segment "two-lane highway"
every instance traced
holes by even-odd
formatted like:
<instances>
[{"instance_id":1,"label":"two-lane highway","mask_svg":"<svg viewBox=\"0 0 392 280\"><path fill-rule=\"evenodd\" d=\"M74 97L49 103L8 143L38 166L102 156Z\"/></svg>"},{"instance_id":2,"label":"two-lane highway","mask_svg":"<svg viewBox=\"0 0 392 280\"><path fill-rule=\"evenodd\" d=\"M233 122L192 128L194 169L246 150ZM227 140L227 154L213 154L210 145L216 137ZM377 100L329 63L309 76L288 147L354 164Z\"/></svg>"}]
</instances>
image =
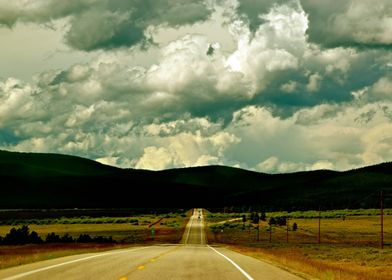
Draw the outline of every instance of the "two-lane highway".
<instances>
[{"instance_id":1,"label":"two-lane highway","mask_svg":"<svg viewBox=\"0 0 392 280\"><path fill-rule=\"evenodd\" d=\"M73 280L92 279L96 280L103 279L125 280L132 279L201 279L205 280L226 279L230 280L239 279L257 279L298 280L302 279L281 269L266 263L221 247L212 247L206 244L203 213L203 209L195 209L185 230L181 245L169 245L136 247L124 250L115 250L102 253L77 255L20 266L0 271L0 279L14 280L15 279L36 280L55 279Z\"/></svg>"},{"instance_id":2,"label":"two-lane highway","mask_svg":"<svg viewBox=\"0 0 392 280\"><path fill-rule=\"evenodd\" d=\"M184 244L202 245L206 243L205 239L204 222L202 209L194 209L193 215L192 215L188 224L185 230L185 233L182 242Z\"/></svg>"}]
</instances>

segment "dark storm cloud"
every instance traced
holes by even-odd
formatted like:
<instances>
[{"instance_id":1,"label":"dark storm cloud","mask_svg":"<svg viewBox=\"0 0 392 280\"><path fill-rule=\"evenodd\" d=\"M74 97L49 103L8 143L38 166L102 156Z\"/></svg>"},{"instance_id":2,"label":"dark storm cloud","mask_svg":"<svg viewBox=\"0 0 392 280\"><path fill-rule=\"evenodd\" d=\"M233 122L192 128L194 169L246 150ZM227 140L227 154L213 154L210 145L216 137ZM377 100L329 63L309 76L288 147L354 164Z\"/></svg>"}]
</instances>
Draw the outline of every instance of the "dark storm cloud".
<instances>
[{"instance_id":1,"label":"dark storm cloud","mask_svg":"<svg viewBox=\"0 0 392 280\"><path fill-rule=\"evenodd\" d=\"M310 40L328 47L342 46L365 47L388 47L392 46L392 33L391 29L392 19L392 2L388 0L373 1L369 0L350 0L328 1L323 1L301 0L302 6L309 16L310 24L308 32Z\"/></svg>"},{"instance_id":2,"label":"dark storm cloud","mask_svg":"<svg viewBox=\"0 0 392 280\"><path fill-rule=\"evenodd\" d=\"M331 1L297 0L281 0L277 1L267 0L239 0L237 8L237 12L241 17L246 19L250 29L254 31L264 22L260 15L264 14L270 10L273 6L284 4L288 4L294 7L301 6L308 15L309 23L309 27L307 31L310 41L323 45L325 47L336 47L341 46L361 48L383 48L392 46L392 30L390 27L392 24L392 2L388 0L381 0L377 1L367 0L337 0Z\"/></svg>"},{"instance_id":3,"label":"dark storm cloud","mask_svg":"<svg viewBox=\"0 0 392 280\"><path fill-rule=\"evenodd\" d=\"M158 1L150 0L97 0L69 1L63 2L38 0L27 4L22 1L17 1L0 5L0 24L11 27L18 21L25 22L47 23L53 20L70 16L70 27L65 36L67 44L74 48L87 51L99 49L111 49L132 46L139 43L145 43L150 39L146 37L146 29L150 26L165 25L175 27L209 19L211 11L203 0L162 0Z\"/></svg>"}]
</instances>

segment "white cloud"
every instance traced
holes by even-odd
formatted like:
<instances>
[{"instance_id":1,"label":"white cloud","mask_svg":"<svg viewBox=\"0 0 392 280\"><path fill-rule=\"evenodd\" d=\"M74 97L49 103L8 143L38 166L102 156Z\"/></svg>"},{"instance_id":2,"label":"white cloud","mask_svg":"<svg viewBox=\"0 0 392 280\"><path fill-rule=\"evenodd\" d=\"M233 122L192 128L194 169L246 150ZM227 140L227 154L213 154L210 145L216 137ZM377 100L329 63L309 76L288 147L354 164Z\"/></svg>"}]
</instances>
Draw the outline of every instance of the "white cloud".
<instances>
[{"instance_id":1,"label":"white cloud","mask_svg":"<svg viewBox=\"0 0 392 280\"><path fill-rule=\"evenodd\" d=\"M387 76L379 79L370 89L373 98L377 100L387 99L390 100L392 99L392 76Z\"/></svg>"},{"instance_id":2,"label":"white cloud","mask_svg":"<svg viewBox=\"0 0 392 280\"><path fill-rule=\"evenodd\" d=\"M234 50L226 48L204 35L190 34L154 47L154 61L141 66L133 60L136 50L132 48L96 53L95 59L87 63L78 63L64 70L49 70L38 75L29 84L12 78L0 80L0 132L5 131L12 136L8 142L0 143L1 147L14 150L69 153L89 157L103 163L126 167L157 169L212 164L224 164L271 172L282 172L319 169L345 169L390 160L392 107L391 100L392 84L390 76L384 73L390 60L388 54L379 59L365 60L380 53L341 47L327 49L308 42L307 33L309 26L308 16L295 1L290 4L274 5L257 15L261 23L252 31L244 18L232 13L226 23L237 46ZM122 13L107 34L93 33L82 42L86 47L107 40L99 36L116 36L116 26L128 21ZM353 77L363 61L372 61L371 79ZM345 102L328 103L328 96L348 96ZM38 15L17 15L17 19L40 21L27 18ZM107 27L108 21L117 12L111 11L103 24ZM176 19L170 17L172 29L177 26ZM91 24L81 19L81 29ZM86 30L72 30L79 35ZM160 33L167 27L159 24ZM349 103L350 91L355 100ZM165 22L170 19L163 19L153 23ZM181 5L170 12L181 10ZM352 86L346 82L358 82Z\"/></svg>"},{"instance_id":3,"label":"white cloud","mask_svg":"<svg viewBox=\"0 0 392 280\"><path fill-rule=\"evenodd\" d=\"M301 57L305 51L306 45L306 32L308 25L307 17L304 12L295 8L290 6L283 5L272 7L268 13L259 16L266 22L260 25L256 32L252 35L249 29L241 19L238 19L231 24L230 28L231 32L238 43L237 50L227 58L227 63L233 71L242 72L248 79L252 81L252 87L254 94L265 89L274 76L274 72L290 69L294 69L298 67L298 57Z\"/></svg>"},{"instance_id":4,"label":"white cloud","mask_svg":"<svg viewBox=\"0 0 392 280\"><path fill-rule=\"evenodd\" d=\"M290 93L294 92L294 90L295 92L298 86L298 83L294 81L290 81L286 83L282 85L281 85L280 89L285 92Z\"/></svg>"},{"instance_id":5,"label":"white cloud","mask_svg":"<svg viewBox=\"0 0 392 280\"><path fill-rule=\"evenodd\" d=\"M154 146L149 146L151 147L147 147L144 149L144 153L142 156L137 162L135 167L139 169L145 169L160 170L173 166L173 154L169 152L166 148L162 147L158 148Z\"/></svg>"},{"instance_id":6,"label":"white cloud","mask_svg":"<svg viewBox=\"0 0 392 280\"><path fill-rule=\"evenodd\" d=\"M306 86L306 90L309 92L315 92L319 90L321 85L320 85L322 80L322 76L318 73L314 73L309 76L309 81L307 85Z\"/></svg>"}]
</instances>

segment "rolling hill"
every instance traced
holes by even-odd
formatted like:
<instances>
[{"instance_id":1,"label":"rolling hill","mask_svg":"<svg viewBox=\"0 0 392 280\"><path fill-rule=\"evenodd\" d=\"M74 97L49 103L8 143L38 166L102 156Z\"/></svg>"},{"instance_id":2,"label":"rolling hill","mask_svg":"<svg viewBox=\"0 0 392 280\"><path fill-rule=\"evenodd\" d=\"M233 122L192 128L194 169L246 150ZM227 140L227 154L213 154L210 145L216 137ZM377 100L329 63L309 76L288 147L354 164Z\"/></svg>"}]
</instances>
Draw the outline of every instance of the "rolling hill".
<instances>
[{"instance_id":1,"label":"rolling hill","mask_svg":"<svg viewBox=\"0 0 392 280\"><path fill-rule=\"evenodd\" d=\"M325 209L340 208L370 208L378 206L378 194L381 189L392 193L392 163L386 163L343 172L325 170L272 175L223 166L212 166L153 171L130 169L121 169L101 164L94 161L74 156L53 154L23 153L0 151L0 209L31 208L97 208L178 207L252 207L267 210L284 209L288 210L301 209L315 209L320 206ZM386 206L392 207L390 198L386 198Z\"/></svg>"}]
</instances>

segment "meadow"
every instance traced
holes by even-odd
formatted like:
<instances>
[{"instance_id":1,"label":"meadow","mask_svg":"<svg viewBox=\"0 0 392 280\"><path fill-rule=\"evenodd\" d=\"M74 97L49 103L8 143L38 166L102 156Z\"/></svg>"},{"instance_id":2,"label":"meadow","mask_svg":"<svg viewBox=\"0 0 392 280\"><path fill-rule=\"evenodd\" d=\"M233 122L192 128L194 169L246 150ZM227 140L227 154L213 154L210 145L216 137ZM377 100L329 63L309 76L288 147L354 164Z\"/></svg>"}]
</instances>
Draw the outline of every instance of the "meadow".
<instances>
[{"instance_id":1,"label":"meadow","mask_svg":"<svg viewBox=\"0 0 392 280\"><path fill-rule=\"evenodd\" d=\"M82 234L87 234L93 238L99 236L110 237L116 242L111 244L83 243L43 244L31 244L11 246L0 246L0 269L8 267L67 255L99 251L132 246L135 244L148 244L177 243L181 240L185 226L189 218L190 212L180 212L176 213L150 214L141 214L125 217L91 217L87 216L75 217L67 217L32 219L17 219L3 220L0 226L0 236L5 236L13 227L17 228L24 225L28 225L30 230L37 232L40 237L44 240L48 234L53 232L57 235L61 236L68 235L75 239Z\"/></svg>"},{"instance_id":2,"label":"meadow","mask_svg":"<svg viewBox=\"0 0 392 280\"><path fill-rule=\"evenodd\" d=\"M384 249L380 249L380 221L379 210L375 209L339 210L321 212L320 229L320 245L318 241L318 211L290 212L276 212L266 213L266 221L260 221L259 228L249 220L249 213L211 213L207 214L208 228L208 239L210 243L224 244L234 250L262 259L266 259L275 264L321 279L392 279L392 209L386 209L384 220ZM268 225L269 218L286 216L287 226ZM247 221L243 224L242 215L247 215ZM297 230L293 230L293 223L297 223Z\"/></svg>"}]
</instances>

